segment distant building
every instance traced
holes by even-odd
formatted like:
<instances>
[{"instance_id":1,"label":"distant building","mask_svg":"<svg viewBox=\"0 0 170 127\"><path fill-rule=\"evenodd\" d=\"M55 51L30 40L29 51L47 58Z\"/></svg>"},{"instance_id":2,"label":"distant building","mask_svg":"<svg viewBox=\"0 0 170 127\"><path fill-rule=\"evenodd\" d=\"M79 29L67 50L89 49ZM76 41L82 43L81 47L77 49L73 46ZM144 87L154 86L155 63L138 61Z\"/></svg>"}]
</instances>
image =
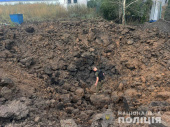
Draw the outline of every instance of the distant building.
<instances>
[{"instance_id":1,"label":"distant building","mask_svg":"<svg viewBox=\"0 0 170 127\"><path fill-rule=\"evenodd\" d=\"M9 5L22 4L20 3L25 4L32 4L39 3L52 4L59 4L59 0L0 0L0 5Z\"/></svg>"},{"instance_id":2,"label":"distant building","mask_svg":"<svg viewBox=\"0 0 170 127\"><path fill-rule=\"evenodd\" d=\"M65 8L66 7L74 5L83 5L87 6L87 0L59 0L59 2L62 6L63 4Z\"/></svg>"},{"instance_id":3,"label":"distant building","mask_svg":"<svg viewBox=\"0 0 170 127\"><path fill-rule=\"evenodd\" d=\"M21 3L24 4L30 4L39 3L54 4L59 4L67 8L68 6L77 5L83 5L87 6L87 0L0 0L0 3L1 5L12 4L12 5Z\"/></svg>"}]
</instances>

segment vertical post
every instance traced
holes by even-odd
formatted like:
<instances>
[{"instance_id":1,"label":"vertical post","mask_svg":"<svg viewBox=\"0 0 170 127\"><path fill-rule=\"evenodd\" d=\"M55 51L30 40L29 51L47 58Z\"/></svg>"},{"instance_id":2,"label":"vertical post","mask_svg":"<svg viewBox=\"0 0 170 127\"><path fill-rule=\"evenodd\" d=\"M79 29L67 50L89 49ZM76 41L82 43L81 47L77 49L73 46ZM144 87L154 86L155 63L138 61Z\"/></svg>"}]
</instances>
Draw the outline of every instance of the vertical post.
<instances>
[{"instance_id":1,"label":"vertical post","mask_svg":"<svg viewBox=\"0 0 170 127\"><path fill-rule=\"evenodd\" d=\"M122 4L120 4L121 2L121 0L119 0L119 23L121 23L120 20L121 22L122 10Z\"/></svg>"},{"instance_id":2,"label":"vertical post","mask_svg":"<svg viewBox=\"0 0 170 127\"><path fill-rule=\"evenodd\" d=\"M122 20L122 24L125 25L125 16L126 4L126 0L123 0L123 13Z\"/></svg>"}]
</instances>

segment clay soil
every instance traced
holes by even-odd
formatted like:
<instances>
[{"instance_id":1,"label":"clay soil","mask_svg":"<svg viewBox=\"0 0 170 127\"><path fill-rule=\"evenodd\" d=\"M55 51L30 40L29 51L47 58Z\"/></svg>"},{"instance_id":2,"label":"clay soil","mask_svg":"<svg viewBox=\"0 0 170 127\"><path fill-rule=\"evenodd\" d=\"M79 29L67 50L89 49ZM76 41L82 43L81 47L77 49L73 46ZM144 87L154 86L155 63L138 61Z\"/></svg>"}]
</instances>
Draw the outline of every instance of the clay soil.
<instances>
[{"instance_id":1,"label":"clay soil","mask_svg":"<svg viewBox=\"0 0 170 127\"><path fill-rule=\"evenodd\" d=\"M26 127L60 127L60 120L72 118L79 127L90 127L96 114L104 112L107 109L111 109L117 120L118 116L117 111L139 111L143 110L152 111L161 111L162 115L170 111L170 37L169 33L159 31L157 28L143 29L133 26L128 26L124 27L104 20L83 20L81 21L66 21L46 22L30 24L26 24L16 27L11 27L7 26L0 27L0 79L2 83L4 78L9 78L13 81L13 85L0 85L0 92L5 86L11 90L10 96L0 93L0 104L3 105L13 100L20 100L24 97L27 103L26 104L29 109L28 115L20 120L16 120L13 116L7 117L0 116L0 126L4 127L9 125L18 127L22 126ZM104 81L102 92L98 94L94 94L95 91L93 87L95 82L95 76L91 66L96 66L105 73L105 83ZM165 125L169 123L164 119ZM138 125L142 127L147 125ZM116 126L122 126L118 124Z\"/></svg>"}]
</instances>

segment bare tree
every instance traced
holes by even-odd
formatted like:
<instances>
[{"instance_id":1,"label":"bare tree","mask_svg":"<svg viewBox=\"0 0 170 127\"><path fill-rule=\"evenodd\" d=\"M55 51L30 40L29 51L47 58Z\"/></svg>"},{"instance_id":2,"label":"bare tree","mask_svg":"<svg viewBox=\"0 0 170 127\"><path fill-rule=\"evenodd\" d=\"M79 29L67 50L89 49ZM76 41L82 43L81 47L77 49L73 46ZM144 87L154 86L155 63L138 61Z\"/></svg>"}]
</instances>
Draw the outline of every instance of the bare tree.
<instances>
[{"instance_id":1,"label":"bare tree","mask_svg":"<svg viewBox=\"0 0 170 127\"><path fill-rule=\"evenodd\" d=\"M128 4L127 6L126 0L109 0L111 1L106 1L109 2L111 4L117 4L119 7L119 20L122 16L122 24L125 25L126 19L125 21L126 9L135 3L139 1L140 0L133 0L132 2L128 3ZM107 2L103 2L102 4L106 3Z\"/></svg>"},{"instance_id":2,"label":"bare tree","mask_svg":"<svg viewBox=\"0 0 170 127\"><path fill-rule=\"evenodd\" d=\"M122 24L125 25L125 21L126 9L133 4L139 1L140 0L135 0L130 3L127 5L126 4L126 0L124 0L122 1L123 11L122 20Z\"/></svg>"},{"instance_id":3,"label":"bare tree","mask_svg":"<svg viewBox=\"0 0 170 127\"><path fill-rule=\"evenodd\" d=\"M120 4L122 0L119 0L119 23L120 23L122 16L122 4Z\"/></svg>"},{"instance_id":4,"label":"bare tree","mask_svg":"<svg viewBox=\"0 0 170 127\"><path fill-rule=\"evenodd\" d=\"M122 23L124 26L125 24L125 19L126 7L126 0L123 0L122 4L123 8Z\"/></svg>"}]
</instances>

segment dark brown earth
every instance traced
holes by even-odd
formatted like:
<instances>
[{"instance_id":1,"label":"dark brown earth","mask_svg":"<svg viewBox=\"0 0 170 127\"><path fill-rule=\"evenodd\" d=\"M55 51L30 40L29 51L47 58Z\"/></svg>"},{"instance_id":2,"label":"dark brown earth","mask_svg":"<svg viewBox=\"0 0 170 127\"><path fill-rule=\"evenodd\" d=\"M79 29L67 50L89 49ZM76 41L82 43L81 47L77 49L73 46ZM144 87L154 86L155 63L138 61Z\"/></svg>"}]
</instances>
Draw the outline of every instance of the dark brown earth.
<instances>
[{"instance_id":1,"label":"dark brown earth","mask_svg":"<svg viewBox=\"0 0 170 127\"><path fill-rule=\"evenodd\" d=\"M155 28L160 30L162 32L166 32L170 33L170 21L162 20L164 19L159 19L158 21L151 23L145 22L141 27L145 29L149 29L147 28L151 29L155 29Z\"/></svg>"},{"instance_id":2,"label":"dark brown earth","mask_svg":"<svg viewBox=\"0 0 170 127\"><path fill-rule=\"evenodd\" d=\"M72 118L79 127L90 127L94 121L95 114L104 113L107 109L111 109L116 120L118 119L118 111L149 111L156 112L160 111L163 123L161 126L165 126L170 125L168 117L170 117L170 40L170 33L162 32L155 28L149 29L142 29L137 27L131 26L124 27L104 20L85 20L81 21L65 21L47 22L22 25L18 27L1 27L0 30L0 115L0 127L61 127L61 120ZM102 93L94 94L94 89L95 77L91 67L95 65L105 73L105 81ZM134 125L119 124L115 122L115 126L153 126L146 124L132 124ZM14 104L18 105L19 110L11 111L7 106Z\"/></svg>"}]
</instances>

